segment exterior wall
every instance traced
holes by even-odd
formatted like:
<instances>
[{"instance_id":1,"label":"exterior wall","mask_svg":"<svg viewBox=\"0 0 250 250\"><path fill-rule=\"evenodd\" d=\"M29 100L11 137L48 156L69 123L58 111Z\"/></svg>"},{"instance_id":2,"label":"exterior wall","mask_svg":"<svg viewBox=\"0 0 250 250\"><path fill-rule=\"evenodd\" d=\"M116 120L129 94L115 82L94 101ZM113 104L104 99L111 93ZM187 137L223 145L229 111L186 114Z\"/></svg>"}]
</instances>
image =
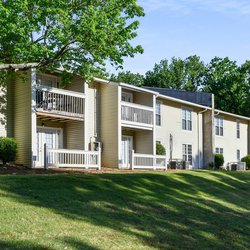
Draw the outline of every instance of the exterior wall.
<instances>
[{"instance_id":1,"label":"exterior wall","mask_svg":"<svg viewBox=\"0 0 250 250\"><path fill-rule=\"evenodd\" d=\"M203 136L203 143L204 161L204 167L208 167L209 165L210 162L211 164L214 160L214 145L213 136L214 132L213 125L213 111L209 110L203 114L203 131L204 129Z\"/></svg>"},{"instance_id":2,"label":"exterior wall","mask_svg":"<svg viewBox=\"0 0 250 250\"><path fill-rule=\"evenodd\" d=\"M136 131L123 129L122 131L122 135L132 136L133 138L133 148L135 152L135 153L150 154L154 154L153 149L155 146L155 144L153 142L153 132L151 131L142 131L144 130L138 131L138 130Z\"/></svg>"},{"instance_id":3,"label":"exterior wall","mask_svg":"<svg viewBox=\"0 0 250 250\"><path fill-rule=\"evenodd\" d=\"M237 149L240 150L240 154L241 158L247 155L248 145L248 121L242 120L231 116L225 115L219 115L224 118L223 119L224 124L223 127L224 133L223 131L223 136L219 136L215 135L215 147L223 148L224 159L225 161L225 165L229 162L237 162L237 152L236 154ZM236 122L239 121L240 123L240 138L238 139L236 135Z\"/></svg>"},{"instance_id":4,"label":"exterior wall","mask_svg":"<svg viewBox=\"0 0 250 250\"><path fill-rule=\"evenodd\" d=\"M13 95L14 93L14 103L13 107L14 121L14 136L16 140L18 148L18 151L16 163L25 165L31 168L32 164L32 135L31 130L32 132L31 109L31 102L32 104L31 95L31 81L30 77L31 75L29 70L26 74L22 74L22 77L17 77L21 74L17 74L16 80L11 84L15 84Z\"/></svg>"},{"instance_id":5,"label":"exterior wall","mask_svg":"<svg viewBox=\"0 0 250 250\"><path fill-rule=\"evenodd\" d=\"M84 83L83 79L79 78L81 77L77 77L73 79L72 82L69 83L64 89L77 92L84 93Z\"/></svg>"},{"instance_id":6,"label":"exterior wall","mask_svg":"<svg viewBox=\"0 0 250 250\"><path fill-rule=\"evenodd\" d=\"M100 85L100 104L101 102L100 109L100 137L103 144L102 159L102 165L106 167L117 168L118 166L119 144L118 146L119 135L119 131L120 127L118 125L118 107L119 109L118 100L118 96L119 89L117 86L107 85Z\"/></svg>"},{"instance_id":7,"label":"exterior wall","mask_svg":"<svg viewBox=\"0 0 250 250\"><path fill-rule=\"evenodd\" d=\"M70 121L66 123L65 122L64 131L64 144L66 149L71 149L84 150L84 123L79 121Z\"/></svg>"},{"instance_id":8,"label":"exterior wall","mask_svg":"<svg viewBox=\"0 0 250 250\"><path fill-rule=\"evenodd\" d=\"M155 145L153 138L153 132L151 131L136 131L135 134L135 152L137 153L148 154L152 154L154 153L154 149Z\"/></svg>"},{"instance_id":9,"label":"exterior wall","mask_svg":"<svg viewBox=\"0 0 250 250\"><path fill-rule=\"evenodd\" d=\"M87 83L86 90L87 112L86 119L87 127L88 127L87 131L86 138L88 144L88 146L91 141L99 141L100 139L100 129L99 125L100 121L100 112L99 107L100 109L99 101L100 103L99 89L99 85L93 82L88 84Z\"/></svg>"},{"instance_id":10,"label":"exterior wall","mask_svg":"<svg viewBox=\"0 0 250 250\"><path fill-rule=\"evenodd\" d=\"M124 89L123 87L122 92L132 93L133 97L133 103L134 103L147 106L152 107L153 107L153 95L149 93L145 93L136 91L128 90L130 89Z\"/></svg>"},{"instance_id":11,"label":"exterior wall","mask_svg":"<svg viewBox=\"0 0 250 250\"><path fill-rule=\"evenodd\" d=\"M156 141L160 141L164 145L166 149L167 158L171 159L170 158L170 135L174 136L173 137L173 147L172 158L182 159L182 144L192 144L193 164L192 168L199 168L203 167L203 153L202 146L203 142L202 135L202 114L196 113L202 110L201 109L166 100L160 99L161 103L161 126L156 126ZM182 108L186 108L192 110L192 131L182 130Z\"/></svg>"}]
</instances>

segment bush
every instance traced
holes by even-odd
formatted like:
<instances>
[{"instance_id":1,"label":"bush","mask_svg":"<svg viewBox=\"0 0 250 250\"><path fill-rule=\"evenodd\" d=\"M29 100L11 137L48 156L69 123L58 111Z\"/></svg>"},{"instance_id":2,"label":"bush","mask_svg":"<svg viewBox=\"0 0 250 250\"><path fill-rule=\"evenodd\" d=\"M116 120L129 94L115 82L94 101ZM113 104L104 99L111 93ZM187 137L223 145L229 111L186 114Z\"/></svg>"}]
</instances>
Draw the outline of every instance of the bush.
<instances>
[{"instance_id":1,"label":"bush","mask_svg":"<svg viewBox=\"0 0 250 250\"><path fill-rule=\"evenodd\" d=\"M215 154L215 159L214 157L215 161L215 168L218 169L222 166L223 166L224 162L224 156L220 154Z\"/></svg>"},{"instance_id":2,"label":"bush","mask_svg":"<svg viewBox=\"0 0 250 250\"><path fill-rule=\"evenodd\" d=\"M165 148L161 143L157 142L156 145L156 154L159 155L165 155L166 153L166 149Z\"/></svg>"},{"instance_id":3,"label":"bush","mask_svg":"<svg viewBox=\"0 0 250 250\"><path fill-rule=\"evenodd\" d=\"M246 163L246 169L250 169L250 155L248 155L244 157L241 159L241 161Z\"/></svg>"},{"instance_id":4,"label":"bush","mask_svg":"<svg viewBox=\"0 0 250 250\"><path fill-rule=\"evenodd\" d=\"M12 138L0 137L0 158L3 162L3 164L6 164L8 162L15 161L16 159L17 150L17 146L16 141Z\"/></svg>"}]
</instances>

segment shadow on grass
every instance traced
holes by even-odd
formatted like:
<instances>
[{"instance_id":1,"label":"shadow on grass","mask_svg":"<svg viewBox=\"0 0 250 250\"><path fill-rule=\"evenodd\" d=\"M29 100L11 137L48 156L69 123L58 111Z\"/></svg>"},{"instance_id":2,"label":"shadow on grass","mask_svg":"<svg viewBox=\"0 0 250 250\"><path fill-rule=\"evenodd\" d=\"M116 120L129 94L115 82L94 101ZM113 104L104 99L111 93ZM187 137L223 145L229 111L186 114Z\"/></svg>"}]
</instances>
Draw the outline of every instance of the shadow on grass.
<instances>
[{"instance_id":1,"label":"shadow on grass","mask_svg":"<svg viewBox=\"0 0 250 250\"><path fill-rule=\"evenodd\" d=\"M74 175L32 176L0 176L0 190L7 191L10 196L20 202L48 208L54 212L71 219L78 221L84 221L99 226L112 229L139 239L145 247L154 247L160 249L170 248L175 249L249 249L250 223L249 209L250 205L250 174L240 173L230 173L190 171L175 173L138 173L128 174ZM77 240L67 239L68 244L74 246L74 249L98 249ZM2 244L11 244L0 241L0 249ZM35 249L47 249L39 247Z\"/></svg>"}]
</instances>

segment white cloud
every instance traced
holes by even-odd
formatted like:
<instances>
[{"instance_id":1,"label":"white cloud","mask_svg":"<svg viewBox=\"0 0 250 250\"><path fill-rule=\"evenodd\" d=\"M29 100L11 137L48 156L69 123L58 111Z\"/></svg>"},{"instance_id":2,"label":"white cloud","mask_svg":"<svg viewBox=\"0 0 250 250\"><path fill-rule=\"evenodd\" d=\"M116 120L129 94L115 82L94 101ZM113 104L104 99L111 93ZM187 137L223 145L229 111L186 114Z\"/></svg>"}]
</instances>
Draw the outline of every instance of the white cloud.
<instances>
[{"instance_id":1,"label":"white cloud","mask_svg":"<svg viewBox=\"0 0 250 250\"><path fill-rule=\"evenodd\" d=\"M139 4L144 7L146 12L152 12L158 10L162 10L170 12L179 12L183 14L187 14L193 11L198 10L209 10L213 11L220 12L232 13L240 15L250 15L250 0L139 0Z\"/></svg>"}]
</instances>

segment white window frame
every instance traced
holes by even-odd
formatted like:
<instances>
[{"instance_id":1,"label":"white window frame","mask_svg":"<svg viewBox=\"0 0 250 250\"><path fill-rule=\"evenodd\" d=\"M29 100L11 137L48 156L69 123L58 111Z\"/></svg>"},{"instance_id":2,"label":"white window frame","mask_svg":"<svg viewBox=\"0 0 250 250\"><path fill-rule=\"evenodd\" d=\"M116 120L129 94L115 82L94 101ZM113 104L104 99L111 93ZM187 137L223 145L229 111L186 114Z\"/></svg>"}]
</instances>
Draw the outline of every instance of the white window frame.
<instances>
[{"instance_id":1,"label":"white window frame","mask_svg":"<svg viewBox=\"0 0 250 250\"><path fill-rule=\"evenodd\" d=\"M214 127L215 125L215 135L218 136L222 136L220 137L224 136L224 117L222 116L217 116L216 115L215 119L214 123L215 121Z\"/></svg>"},{"instance_id":2,"label":"white window frame","mask_svg":"<svg viewBox=\"0 0 250 250\"><path fill-rule=\"evenodd\" d=\"M183 143L182 146L182 158L184 161L188 161L191 167L193 164L193 145L189 143ZM189 147L191 147L191 155L189 152ZM189 157L191 157L191 163L189 158Z\"/></svg>"},{"instance_id":3,"label":"white window frame","mask_svg":"<svg viewBox=\"0 0 250 250\"><path fill-rule=\"evenodd\" d=\"M161 108L162 102L158 100L156 100L155 113L155 122L156 126L161 127L162 125L162 115ZM161 117L160 118L160 124L157 124L157 116ZM157 108L157 104L158 104L160 108L159 109L159 114L157 113L158 109Z\"/></svg>"},{"instance_id":4,"label":"white window frame","mask_svg":"<svg viewBox=\"0 0 250 250\"><path fill-rule=\"evenodd\" d=\"M215 153L218 154L220 154L224 156L224 148L218 147L215 148Z\"/></svg>"},{"instance_id":5,"label":"white window frame","mask_svg":"<svg viewBox=\"0 0 250 250\"><path fill-rule=\"evenodd\" d=\"M133 103L133 94L129 92L123 91L122 92L122 96L121 94L122 101ZM125 98L124 99L126 100L123 100L123 98L124 96ZM130 99L130 101L127 100Z\"/></svg>"},{"instance_id":6,"label":"white window frame","mask_svg":"<svg viewBox=\"0 0 250 250\"><path fill-rule=\"evenodd\" d=\"M193 110L189 108L183 107L182 106L181 113L181 126L183 131L187 131L192 132L193 130L193 123L192 118ZM188 114L190 114L190 119L188 119ZM183 126L185 123L185 127Z\"/></svg>"},{"instance_id":7,"label":"white window frame","mask_svg":"<svg viewBox=\"0 0 250 250\"><path fill-rule=\"evenodd\" d=\"M38 73L36 77L36 84L39 85L43 86L48 87L60 88L60 80L57 76L46 74L42 74ZM51 84L47 84L50 80Z\"/></svg>"},{"instance_id":8,"label":"white window frame","mask_svg":"<svg viewBox=\"0 0 250 250\"><path fill-rule=\"evenodd\" d=\"M236 138L239 139L240 139L241 134L240 133L240 129L241 125L240 127L240 122L238 119L236 122Z\"/></svg>"}]
</instances>

